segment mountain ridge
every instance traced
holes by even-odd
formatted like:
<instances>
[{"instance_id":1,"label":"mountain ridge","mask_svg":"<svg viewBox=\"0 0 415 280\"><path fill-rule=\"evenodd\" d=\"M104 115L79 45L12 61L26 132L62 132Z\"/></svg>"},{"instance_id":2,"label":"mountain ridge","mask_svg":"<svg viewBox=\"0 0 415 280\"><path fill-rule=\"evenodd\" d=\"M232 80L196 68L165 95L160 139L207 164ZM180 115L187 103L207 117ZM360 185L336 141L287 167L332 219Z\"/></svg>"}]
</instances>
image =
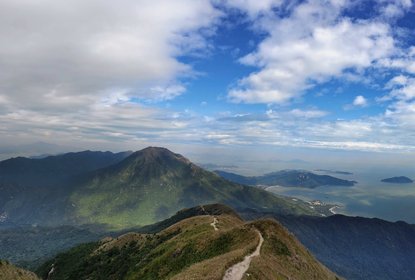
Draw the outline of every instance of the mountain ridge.
<instances>
[{"instance_id":1,"label":"mountain ridge","mask_svg":"<svg viewBox=\"0 0 415 280\"><path fill-rule=\"evenodd\" d=\"M203 205L179 211L184 216L173 224L156 233L150 234L143 234L135 232L126 233L115 238L105 238L99 242L81 245L57 256L39 267L37 271L38 275L49 280L70 279L98 279L100 275L105 275L106 279L138 279L142 280L159 279L204 279L217 280L222 279L227 269L238 263L257 248L259 248L259 255L253 258L246 272L250 279L265 280L286 277L298 279L340 279L320 263L279 223L271 219L246 223L237 216L231 208L216 203L215 205ZM264 241L260 242L262 236Z\"/></svg>"},{"instance_id":2,"label":"mountain ridge","mask_svg":"<svg viewBox=\"0 0 415 280\"><path fill-rule=\"evenodd\" d=\"M263 208L272 209L278 213L320 215L317 211L310 208L306 203L298 202L254 188L230 182L211 172L205 170L194 164L182 155L174 153L165 148L149 147L139 151L116 154L97 152L72 153L40 159L26 159L22 161L30 163L28 168L17 165L14 169L13 178L28 177L27 182L0 181L0 191L4 194L0 198L0 225L9 225L36 224L45 226L72 225L88 224L116 229L147 225L166 218L181 209L207 203L224 203L236 208ZM10 166L10 162L0 162L0 176L2 166ZM14 163L19 163L21 159L10 161ZM85 161L91 154L93 158Z\"/></svg>"},{"instance_id":3,"label":"mountain ridge","mask_svg":"<svg viewBox=\"0 0 415 280\"><path fill-rule=\"evenodd\" d=\"M238 212L245 220L254 220L272 217L276 219L298 238L313 254L320 261L334 272L348 279L363 280L412 280L415 273L415 225L400 221L396 222L390 222L376 218L352 217L339 214L327 217L295 216L283 216L272 213L263 213L252 211Z\"/></svg>"},{"instance_id":4,"label":"mountain ridge","mask_svg":"<svg viewBox=\"0 0 415 280\"><path fill-rule=\"evenodd\" d=\"M258 189L230 182L211 172L205 170L192 163L182 155L174 153L165 148L149 147L134 153L117 164L92 172L82 183L75 187L69 199L70 205L75 205L73 213L73 220L85 223L94 223L111 224L117 227L133 226L130 221L138 222L144 225L166 218L180 209L201 204L218 202L228 204L234 207L246 207L261 208L266 207L281 212L295 212L307 214L316 214L306 204L302 205Z\"/></svg>"},{"instance_id":5,"label":"mountain ridge","mask_svg":"<svg viewBox=\"0 0 415 280\"><path fill-rule=\"evenodd\" d=\"M283 170L269 173L259 176L245 176L234 173L218 170L214 170L215 173L227 179L236 183L258 186L273 186L277 185L287 187L314 188L327 185L338 186L353 186L358 182L341 179L328 175L321 175L315 174L309 171L301 170Z\"/></svg>"}]
</instances>

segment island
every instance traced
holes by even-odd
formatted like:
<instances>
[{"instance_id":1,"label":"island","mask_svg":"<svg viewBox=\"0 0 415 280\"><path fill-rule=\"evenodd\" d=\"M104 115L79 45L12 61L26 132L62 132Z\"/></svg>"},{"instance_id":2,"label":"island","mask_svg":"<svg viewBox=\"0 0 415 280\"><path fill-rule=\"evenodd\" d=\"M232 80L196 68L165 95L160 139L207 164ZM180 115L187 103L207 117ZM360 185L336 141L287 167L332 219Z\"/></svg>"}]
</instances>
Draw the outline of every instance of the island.
<instances>
[{"instance_id":1,"label":"island","mask_svg":"<svg viewBox=\"0 0 415 280\"><path fill-rule=\"evenodd\" d=\"M320 175L304 170L283 170L266 174L259 176L245 176L220 170L216 170L215 173L224 178L235 183L246 185L256 186L261 188L265 188L269 186L297 187L300 188L310 188L310 189L322 186L353 186L358 182L354 181L346 180L327 175Z\"/></svg>"},{"instance_id":2,"label":"island","mask_svg":"<svg viewBox=\"0 0 415 280\"><path fill-rule=\"evenodd\" d=\"M381 182L389 183L400 184L406 184L413 183L413 180L405 176L395 176L397 177L385 178L387 179L382 179Z\"/></svg>"}]
</instances>

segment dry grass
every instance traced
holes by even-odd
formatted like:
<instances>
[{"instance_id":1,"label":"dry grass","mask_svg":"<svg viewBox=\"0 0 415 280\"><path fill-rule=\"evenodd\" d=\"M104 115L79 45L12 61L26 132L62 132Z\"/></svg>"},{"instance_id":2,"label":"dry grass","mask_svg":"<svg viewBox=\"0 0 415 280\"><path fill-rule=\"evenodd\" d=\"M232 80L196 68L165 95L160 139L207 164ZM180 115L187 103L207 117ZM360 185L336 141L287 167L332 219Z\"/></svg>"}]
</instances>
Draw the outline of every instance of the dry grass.
<instances>
[{"instance_id":1,"label":"dry grass","mask_svg":"<svg viewBox=\"0 0 415 280\"><path fill-rule=\"evenodd\" d=\"M341 279L316 260L306 248L290 233L281 225L277 222L273 220L261 220L252 223L251 225L259 229L263 235L265 240L261 252L261 256L253 260L249 269L243 279L248 280L258 279L259 280L291 279L306 280L334 280Z\"/></svg>"},{"instance_id":2,"label":"dry grass","mask_svg":"<svg viewBox=\"0 0 415 280\"><path fill-rule=\"evenodd\" d=\"M0 261L0 279L3 280L41 280L33 273L14 266L5 261Z\"/></svg>"},{"instance_id":3,"label":"dry grass","mask_svg":"<svg viewBox=\"0 0 415 280\"><path fill-rule=\"evenodd\" d=\"M157 279L188 280L221 280L227 269L241 261L255 250L259 241L258 230L264 239L259 256L253 258L249 268L243 279L271 280L280 279L313 280L334 280L339 278L316 260L300 242L280 224L274 220L260 220L248 223L233 215L224 214L215 216L209 215L191 217L180 221L156 234L148 234L128 233L114 239L108 238L102 241L98 248L92 254L88 251L85 260L88 264L80 262L77 271L72 267L68 268L67 275L77 274L79 279L96 279L97 275L105 275L110 279L152 280ZM217 218L217 230L210 224ZM64 263L56 265L64 268ZM70 255L65 259L72 260ZM73 258L80 259L75 254Z\"/></svg>"}]
</instances>

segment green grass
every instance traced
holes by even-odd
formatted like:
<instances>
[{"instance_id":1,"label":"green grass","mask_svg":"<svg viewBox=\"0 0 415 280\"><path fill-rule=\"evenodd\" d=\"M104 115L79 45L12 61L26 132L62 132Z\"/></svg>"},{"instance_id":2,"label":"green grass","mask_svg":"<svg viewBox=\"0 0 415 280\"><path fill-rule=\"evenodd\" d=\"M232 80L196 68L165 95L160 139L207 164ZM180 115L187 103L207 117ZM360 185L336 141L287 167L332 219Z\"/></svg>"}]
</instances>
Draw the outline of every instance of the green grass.
<instances>
[{"instance_id":1,"label":"green grass","mask_svg":"<svg viewBox=\"0 0 415 280\"><path fill-rule=\"evenodd\" d=\"M56 274L53 280L74 279L118 279L129 279L133 280L168 279L181 272L192 265L225 253L237 248L246 246L246 242L255 238L256 234L250 227L236 227L222 233L214 232L210 224L211 220L209 217L197 217L186 220L179 226L175 226L157 234L144 235L138 243L136 239L126 243L118 243L114 240L115 244L124 244L97 251L99 244L91 243L76 247L41 266L37 272L40 276L45 277L54 263Z\"/></svg>"}]
</instances>

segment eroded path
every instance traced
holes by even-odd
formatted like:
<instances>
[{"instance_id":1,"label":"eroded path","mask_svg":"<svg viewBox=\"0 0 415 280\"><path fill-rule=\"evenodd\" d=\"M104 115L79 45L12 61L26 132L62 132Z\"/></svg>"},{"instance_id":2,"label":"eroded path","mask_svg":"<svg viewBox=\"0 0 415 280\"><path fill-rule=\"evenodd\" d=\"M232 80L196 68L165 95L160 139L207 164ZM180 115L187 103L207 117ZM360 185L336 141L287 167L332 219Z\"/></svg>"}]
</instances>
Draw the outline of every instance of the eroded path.
<instances>
[{"instance_id":1,"label":"eroded path","mask_svg":"<svg viewBox=\"0 0 415 280\"><path fill-rule=\"evenodd\" d=\"M213 221L210 225L215 229L213 230L218 231L217 225L218 221L218 220L215 216L213 220Z\"/></svg>"},{"instance_id":2,"label":"eroded path","mask_svg":"<svg viewBox=\"0 0 415 280\"><path fill-rule=\"evenodd\" d=\"M262 234L258 231L257 232L258 234L260 239L259 243L257 246L255 251L251 254L244 257L244 260L234 265L227 270L224 275L223 280L241 280L245 273L249 268L251 262L253 258L259 256L263 241L264 241Z\"/></svg>"},{"instance_id":3,"label":"eroded path","mask_svg":"<svg viewBox=\"0 0 415 280\"><path fill-rule=\"evenodd\" d=\"M218 231L217 222L218 224L218 219L215 217L213 217L213 222L209 224L214 228L215 231ZM211 216L205 209L203 205L200 205L201 208L203 212L207 215Z\"/></svg>"}]
</instances>

